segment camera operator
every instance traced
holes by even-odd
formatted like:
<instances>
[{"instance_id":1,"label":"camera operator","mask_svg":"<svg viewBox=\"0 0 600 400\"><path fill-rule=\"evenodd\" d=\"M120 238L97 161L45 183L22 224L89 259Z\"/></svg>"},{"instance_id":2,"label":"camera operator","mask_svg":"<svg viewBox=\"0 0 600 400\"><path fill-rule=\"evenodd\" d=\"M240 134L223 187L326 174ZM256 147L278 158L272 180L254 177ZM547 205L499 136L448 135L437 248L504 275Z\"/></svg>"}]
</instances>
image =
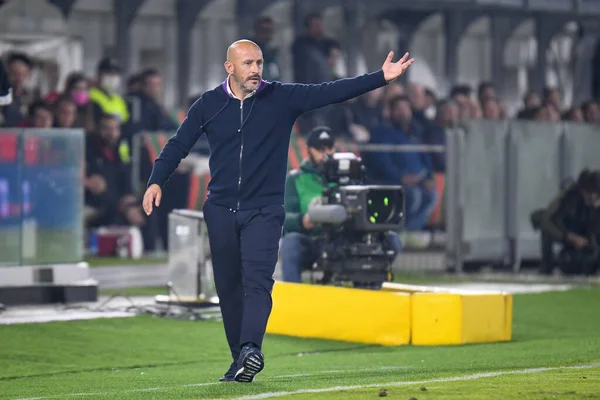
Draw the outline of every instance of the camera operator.
<instances>
[{"instance_id":1,"label":"camera operator","mask_svg":"<svg viewBox=\"0 0 600 400\"><path fill-rule=\"evenodd\" d=\"M551 273L554 265L557 261L562 271L567 274L593 274L597 269L600 262L600 248L597 241L598 223L598 209L594 207L600 196L600 171L583 170L577 181L566 188L558 197L554 199L546 210L541 213L540 225L542 236L542 272ZM555 243L563 244L563 249L556 261L553 248Z\"/></svg>"},{"instance_id":2,"label":"camera operator","mask_svg":"<svg viewBox=\"0 0 600 400\"><path fill-rule=\"evenodd\" d=\"M307 212L311 202L316 201L322 196L326 184L321 175L321 169L327 157L333 156L335 152L333 139L331 130L327 127L316 127L310 131L307 141L309 159L304 159L299 169L294 170L289 173L286 181L284 234L281 249L281 258L284 281L300 283L302 270L310 267L318 258L320 254L320 246L316 239L320 232L320 227L311 221ZM391 249L397 254L401 251L402 245L399 236L396 232L386 232L386 239Z\"/></svg>"}]
</instances>

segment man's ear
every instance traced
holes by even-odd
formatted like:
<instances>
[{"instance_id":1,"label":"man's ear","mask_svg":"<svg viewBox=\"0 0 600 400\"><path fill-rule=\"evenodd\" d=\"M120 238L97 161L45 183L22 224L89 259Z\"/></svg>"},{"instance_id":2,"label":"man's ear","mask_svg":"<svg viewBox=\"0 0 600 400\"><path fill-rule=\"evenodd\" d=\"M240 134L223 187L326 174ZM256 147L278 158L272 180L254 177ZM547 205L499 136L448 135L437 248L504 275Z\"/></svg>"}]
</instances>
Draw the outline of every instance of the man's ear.
<instances>
[{"instance_id":1,"label":"man's ear","mask_svg":"<svg viewBox=\"0 0 600 400\"><path fill-rule=\"evenodd\" d=\"M225 69L228 74L231 75L233 74L233 65L230 61L226 61L224 64Z\"/></svg>"}]
</instances>

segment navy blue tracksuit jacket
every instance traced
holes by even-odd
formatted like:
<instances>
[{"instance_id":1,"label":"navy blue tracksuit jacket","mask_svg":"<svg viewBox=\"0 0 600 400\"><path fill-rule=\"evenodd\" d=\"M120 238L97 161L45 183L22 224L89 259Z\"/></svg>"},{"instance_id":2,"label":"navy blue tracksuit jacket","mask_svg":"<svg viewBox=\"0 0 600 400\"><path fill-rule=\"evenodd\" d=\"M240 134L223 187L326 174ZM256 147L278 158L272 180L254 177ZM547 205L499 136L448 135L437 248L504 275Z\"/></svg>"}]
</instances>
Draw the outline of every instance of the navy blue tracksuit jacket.
<instances>
[{"instance_id":1,"label":"navy blue tracksuit jacket","mask_svg":"<svg viewBox=\"0 0 600 400\"><path fill-rule=\"evenodd\" d=\"M219 298L226 334L233 358L237 359L242 345L252 342L260 348L272 306L271 293L274 282L272 277L278 256L278 246L285 214L283 207L290 137L295 120L304 113L335 103L343 102L385 85L383 70L357 77L313 85L262 81L255 93L241 102L229 94L227 80L215 89L205 92L190 108L186 118L175 134L168 142L156 161L148 185L157 184L162 187L202 134L206 134L211 150L209 163L211 178L208 188L209 194L203 211L208 230L216 289Z\"/></svg>"}]
</instances>

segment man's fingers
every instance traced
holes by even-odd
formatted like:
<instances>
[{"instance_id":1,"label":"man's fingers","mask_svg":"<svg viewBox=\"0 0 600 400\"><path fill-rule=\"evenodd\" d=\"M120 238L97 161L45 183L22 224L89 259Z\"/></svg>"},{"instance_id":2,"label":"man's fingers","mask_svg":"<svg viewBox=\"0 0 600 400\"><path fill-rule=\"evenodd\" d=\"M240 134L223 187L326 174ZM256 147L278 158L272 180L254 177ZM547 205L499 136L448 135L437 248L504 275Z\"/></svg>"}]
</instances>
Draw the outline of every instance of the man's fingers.
<instances>
[{"instance_id":1,"label":"man's fingers","mask_svg":"<svg viewBox=\"0 0 600 400\"><path fill-rule=\"evenodd\" d=\"M160 191L156 193L155 198L155 205L158 207L160 204L162 194Z\"/></svg>"},{"instance_id":2,"label":"man's fingers","mask_svg":"<svg viewBox=\"0 0 600 400\"><path fill-rule=\"evenodd\" d=\"M394 52L392 51L391 50L388 54L387 58L385 62L387 64L392 62L394 56Z\"/></svg>"},{"instance_id":3,"label":"man's fingers","mask_svg":"<svg viewBox=\"0 0 600 400\"><path fill-rule=\"evenodd\" d=\"M407 51L401 59L400 60L401 65L402 63L406 62L407 58L408 59L409 54Z\"/></svg>"},{"instance_id":4,"label":"man's fingers","mask_svg":"<svg viewBox=\"0 0 600 400\"><path fill-rule=\"evenodd\" d=\"M143 202L143 208L147 215L150 215L152 211L152 204L154 199L153 198L153 193L149 192L147 192L144 197Z\"/></svg>"}]
</instances>

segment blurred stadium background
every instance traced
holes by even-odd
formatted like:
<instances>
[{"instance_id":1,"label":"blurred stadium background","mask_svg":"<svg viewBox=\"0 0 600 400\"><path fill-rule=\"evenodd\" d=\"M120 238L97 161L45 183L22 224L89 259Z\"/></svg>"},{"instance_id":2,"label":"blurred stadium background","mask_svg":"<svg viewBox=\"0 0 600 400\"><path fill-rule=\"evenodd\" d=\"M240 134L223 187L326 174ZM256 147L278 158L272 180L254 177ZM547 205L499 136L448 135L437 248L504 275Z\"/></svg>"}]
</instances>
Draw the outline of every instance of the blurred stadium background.
<instances>
[{"instance_id":1,"label":"blurred stadium background","mask_svg":"<svg viewBox=\"0 0 600 400\"><path fill-rule=\"evenodd\" d=\"M376 169L381 147L374 146L371 134L383 123L407 124L412 144L433 161L437 200L424 225L403 233L405 250L394 266L398 270L459 272L487 267L511 274L532 266L535 274L540 258L540 234L530 222L530 213L547 206L569 180L574 180L584 168L598 168L600 147L600 3L593 0L369 0L126 0L6 0L0 2L0 50L14 89L14 102L0 113L0 266L3 286L65 285L90 279L120 281L130 269L89 271L85 264L150 264L146 272L137 272L128 284L140 286L165 282L169 238L168 217L173 209L201 209L209 179L207 143L201 139L169 184L163 206L150 219L143 216L139 201L154 158L178 126L191 102L224 79L223 63L226 46L240 38L252 38L265 49L265 79L312 83L327 81L378 69L388 50L409 51L417 61L402 81L344 104L328 107L299 119L290 146L290 168L296 168L307 154L303 135L315 124L328 124L335 132L338 150L358 153ZM410 107L390 108L390 100L404 94ZM410 146L397 145L392 148L397 157L415 153ZM142 280L142 276L156 276L153 282ZM114 144L107 153L106 137Z\"/></svg>"}]
</instances>

